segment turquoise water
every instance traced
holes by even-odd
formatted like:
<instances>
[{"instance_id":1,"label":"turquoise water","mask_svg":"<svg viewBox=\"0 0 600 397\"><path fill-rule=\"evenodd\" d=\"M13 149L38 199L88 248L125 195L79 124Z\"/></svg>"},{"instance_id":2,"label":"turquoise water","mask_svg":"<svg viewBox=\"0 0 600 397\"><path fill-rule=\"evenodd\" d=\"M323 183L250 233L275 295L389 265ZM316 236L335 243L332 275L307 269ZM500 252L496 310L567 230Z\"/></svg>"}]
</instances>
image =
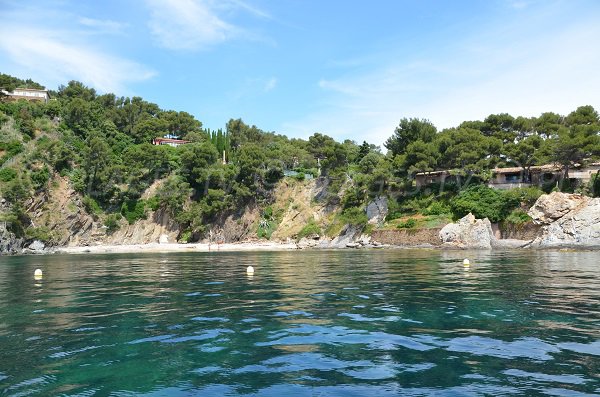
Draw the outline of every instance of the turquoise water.
<instances>
[{"instance_id":1,"label":"turquoise water","mask_svg":"<svg viewBox=\"0 0 600 397\"><path fill-rule=\"evenodd\" d=\"M393 250L359 251L292 251L288 252L0 257L0 396L371 396L534 395L579 396L600 394L600 279L599 252L531 252L479 253ZM44 269L43 281L33 281L34 269ZM252 264L257 271L252 278L245 275L245 267ZM462 264L463 255L469 255L472 265L465 269Z\"/></svg>"}]
</instances>

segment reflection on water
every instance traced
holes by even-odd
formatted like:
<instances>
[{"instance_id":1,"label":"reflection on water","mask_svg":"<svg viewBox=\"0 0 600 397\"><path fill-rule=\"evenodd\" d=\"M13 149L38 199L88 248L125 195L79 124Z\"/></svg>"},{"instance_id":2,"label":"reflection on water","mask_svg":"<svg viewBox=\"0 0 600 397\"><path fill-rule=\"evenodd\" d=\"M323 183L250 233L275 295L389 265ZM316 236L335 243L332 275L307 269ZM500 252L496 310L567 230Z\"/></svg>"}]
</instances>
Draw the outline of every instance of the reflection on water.
<instances>
[{"instance_id":1,"label":"reflection on water","mask_svg":"<svg viewBox=\"0 0 600 397\"><path fill-rule=\"evenodd\" d=\"M362 395L507 395L512 394L591 395L600 393L600 279L595 252L486 252L382 250L373 251L328 251L24 257L0 258L0 395L14 396L35 395L91 396L220 395L311 396ZM43 280L32 279L35 268L43 268ZM248 264L256 268L253 276L245 274ZM461 265L466 254L472 266Z\"/></svg>"}]
</instances>

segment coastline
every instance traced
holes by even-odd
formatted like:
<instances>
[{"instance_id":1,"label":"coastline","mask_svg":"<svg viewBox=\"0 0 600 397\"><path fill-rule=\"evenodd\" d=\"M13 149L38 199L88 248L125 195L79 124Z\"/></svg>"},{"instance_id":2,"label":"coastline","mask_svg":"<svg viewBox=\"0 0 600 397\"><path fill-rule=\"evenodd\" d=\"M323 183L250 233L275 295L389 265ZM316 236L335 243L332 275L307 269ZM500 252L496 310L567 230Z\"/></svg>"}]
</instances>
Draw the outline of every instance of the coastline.
<instances>
[{"instance_id":1,"label":"coastline","mask_svg":"<svg viewBox=\"0 0 600 397\"><path fill-rule=\"evenodd\" d=\"M293 243L263 242L241 242L237 243L227 243L219 244L197 243L188 244L172 243L149 243L145 244L113 245L79 246L63 247L53 249L52 253L61 254L93 254L116 253L159 253L182 252L234 252L257 251L275 251L294 250L298 249L297 245Z\"/></svg>"}]
</instances>

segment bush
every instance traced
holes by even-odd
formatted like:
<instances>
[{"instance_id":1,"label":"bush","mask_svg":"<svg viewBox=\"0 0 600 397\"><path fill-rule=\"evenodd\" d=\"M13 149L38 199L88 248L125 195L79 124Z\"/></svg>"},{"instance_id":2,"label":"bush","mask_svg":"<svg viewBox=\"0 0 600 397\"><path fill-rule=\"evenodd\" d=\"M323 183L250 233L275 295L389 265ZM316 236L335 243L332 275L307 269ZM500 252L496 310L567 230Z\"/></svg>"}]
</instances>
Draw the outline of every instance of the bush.
<instances>
[{"instance_id":1,"label":"bush","mask_svg":"<svg viewBox=\"0 0 600 397\"><path fill-rule=\"evenodd\" d=\"M50 243L54 241L54 236L48 227L44 226L38 227L28 227L25 231L25 235L27 239L33 240L37 240L41 241L45 243Z\"/></svg>"},{"instance_id":2,"label":"bush","mask_svg":"<svg viewBox=\"0 0 600 397\"><path fill-rule=\"evenodd\" d=\"M17 173L14 169L10 168L4 168L0 169L0 181L3 182L8 182L16 178L17 174Z\"/></svg>"},{"instance_id":3,"label":"bush","mask_svg":"<svg viewBox=\"0 0 600 397\"><path fill-rule=\"evenodd\" d=\"M532 219L526 212L521 209L515 209L506 217L505 222L514 224L519 225L526 223L532 220Z\"/></svg>"},{"instance_id":4,"label":"bush","mask_svg":"<svg viewBox=\"0 0 600 397\"><path fill-rule=\"evenodd\" d=\"M461 218L471 212L477 218L487 218L492 222L499 222L506 218L511 210L519 206L520 202L517 198L505 193L483 185L477 185L469 188L463 191L449 202L453 214L456 219Z\"/></svg>"},{"instance_id":5,"label":"bush","mask_svg":"<svg viewBox=\"0 0 600 397\"><path fill-rule=\"evenodd\" d=\"M536 187L524 187L522 188L517 188L508 190L503 192L506 197L510 200L516 200L530 208L544 192L540 189Z\"/></svg>"},{"instance_id":6,"label":"bush","mask_svg":"<svg viewBox=\"0 0 600 397\"><path fill-rule=\"evenodd\" d=\"M82 200L82 202L88 213L96 217L102 214L102 210L100 206L96 200L89 196L84 196Z\"/></svg>"},{"instance_id":7,"label":"bush","mask_svg":"<svg viewBox=\"0 0 600 397\"><path fill-rule=\"evenodd\" d=\"M105 227L106 226L109 233L112 233L120 228L120 226L119 222L122 218L121 214L117 213L113 214L109 214L104 222Z\"/></svg>"},{"instance_id":8,"label":"bush","mask_svg":"<svg viewBox=\"0 0 600 397\"><path fill-rule=\"evenodd\" d=\"M301 238L316 234L319 236L322 232L321 228L316 224L314 220L312 220L307 224L303 227L303 228L298 234L298 238Z\"/></svg>"},{"instance_id":9,"label":"bush","mask_svg":"<svg viewBox=\"0 0 600 397\"><path fill-rule=\"evenodd\" d=\"M343 211L341 217L344 222L348 224L356 226L365 225L368 220L366 213L361 208L353 207L354 208L349 208Z\"/></svg>"},{"instance_id":10,"label":"bush","mask_svg":"<svg viewBox=\"0 0 600 397\"><path fill-rule=\"evenodd\" d=\"M421 211L422 216L423 215L440 215L452 213L449 205L443 202L439 201L433 201L426 209Z\"/></svg>"},{"instance_id":11,"label":"bush","mask_svg":"<svg viewBox=\"0 0 600 397\"><path fill-rule=\"evenodd\" d=\"M33 184L34 188L39 189L45 186L48 181L50 177L50 173L48 168L49 167L45 166L39 170L35 170L31 172L31 180Z\"/></svg>"},{"instance_id":12,"label":"bush","mask_svg":"<svg viewBox=\"0 0 600 397\"><path fill-rule=\"evenodd\" d=\"M410 218L405 221L401 222L397 225L397 228L402 229L411 229L416 227L417 223L416 219L412 218Z\"/></svg>"},{"instance_id":13,"label":"bush","mask_svg":"<svg viewBox=\"0 0 600 397\"><path fill-rule=\"evenodd\" d=\"M125 218L129 224L133 224L138 220L146 218L146 204L144 200L127 200L122 204L121 209L121 213Z\"/></svg>"},{"instance_id":14,"label":"bush","mask_svg":"<svg viewBox=\"0 0 600 397\"><path fill-rule=\"evenodd\" d=\"M182 232L179 238L179 241L186 243L187 243L191 242L192 238L192 233L190 230L186 230Z\"/></svg>"}]
</instances>

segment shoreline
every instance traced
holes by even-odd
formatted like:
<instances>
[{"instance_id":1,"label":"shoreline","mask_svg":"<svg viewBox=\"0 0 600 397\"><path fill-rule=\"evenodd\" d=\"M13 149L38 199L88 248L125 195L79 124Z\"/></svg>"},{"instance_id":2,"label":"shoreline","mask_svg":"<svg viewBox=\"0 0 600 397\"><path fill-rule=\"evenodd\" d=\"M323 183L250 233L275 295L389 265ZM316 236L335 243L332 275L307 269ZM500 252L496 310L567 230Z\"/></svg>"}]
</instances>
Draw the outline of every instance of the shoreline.
<instances>
[{"instance_id":1,"label":"shoreline","mask_svg":"<svg viewBox=\"0 0 600 397\"><path fill-rule=\"evenodd\" d=\"M227 243L219 244L197 243L186 244L174 243L157 243L114 245L79 246L63 247L52 249L52 253L59 254L95 254L118 253L160 253L183 252L239 252L262 251L277 251L298 250L296 243L258 242L241 242L239 243Z\"/></svg>"}]
</instances>

